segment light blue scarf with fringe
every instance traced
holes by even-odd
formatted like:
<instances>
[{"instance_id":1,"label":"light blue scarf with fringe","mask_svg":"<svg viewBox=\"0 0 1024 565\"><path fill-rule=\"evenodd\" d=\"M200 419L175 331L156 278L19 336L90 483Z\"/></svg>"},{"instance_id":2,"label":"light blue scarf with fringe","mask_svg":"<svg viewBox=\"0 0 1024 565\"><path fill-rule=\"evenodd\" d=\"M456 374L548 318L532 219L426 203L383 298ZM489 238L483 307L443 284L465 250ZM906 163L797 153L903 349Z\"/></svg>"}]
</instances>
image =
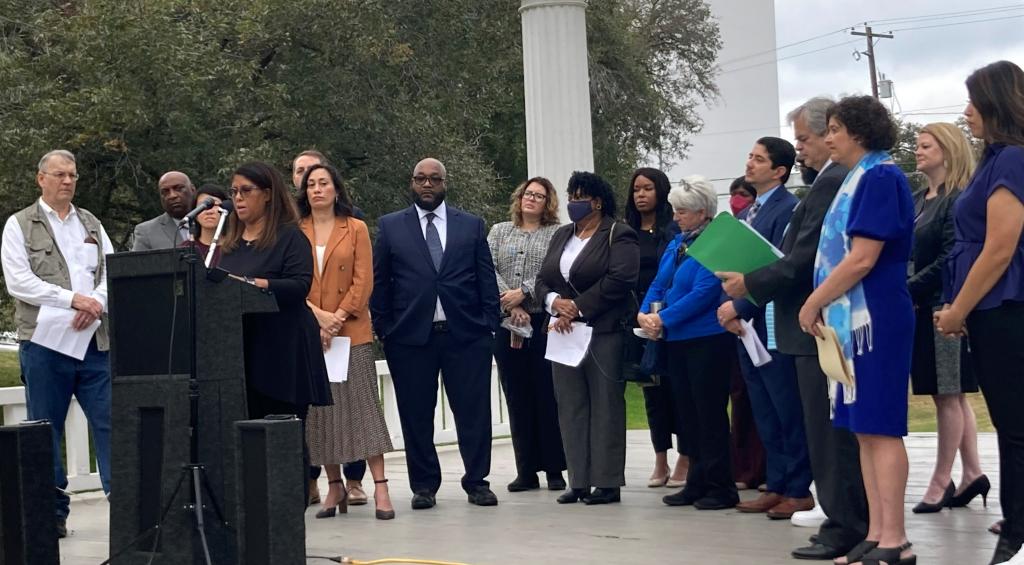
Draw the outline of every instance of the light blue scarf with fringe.
<instances>
[{"instance_id":1,"label":"light blue scarf with fringe","mask_svg":"<svg viewBox=\"0 0 1024 565\"><path fill-rule=\"evenodd\" d=\"M836 195L824 219L815 261L814 284L817 289L846 256L850 249L850 237L846 234L852 202L863 175L874 166L893 161L891 156L882 150L866 153L848 174ZM872 349L871 317L867 307L862 283L858 282L855 286L825 307L822 312L824 323L834 328L838 337L850 375L855 376L853 359L855 354L860 355ZM856 387L847 387L832 381L830 389L830 397L834 404L841 386L844 403L850 404L856 401Z\"/></svg>"}]
</instances>

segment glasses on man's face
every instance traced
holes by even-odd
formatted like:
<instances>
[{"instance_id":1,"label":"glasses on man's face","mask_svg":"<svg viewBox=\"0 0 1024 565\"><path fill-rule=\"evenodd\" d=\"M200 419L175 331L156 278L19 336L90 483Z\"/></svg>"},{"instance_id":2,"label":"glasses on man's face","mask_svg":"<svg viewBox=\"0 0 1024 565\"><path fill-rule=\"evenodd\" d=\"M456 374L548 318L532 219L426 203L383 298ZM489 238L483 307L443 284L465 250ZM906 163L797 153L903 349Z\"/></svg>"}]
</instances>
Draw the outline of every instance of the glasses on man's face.
<instances>
[{"instance_id":1,"label":"glasses on man's face","mask_svg":"<svg viewBox=\"0 0 1024 565\"><path fill-rule=\"evenodd\" d=\"M256 186L252 185L245 185L238 187L233 187L229 189L229 193L232 199L246 199L252 192L256 190L260 190L260 188Z\"/></svg>"},{"instance_id":2,"label":"glasses on man's face","mask_svg":"<svg viewBox=\"0 0 1024 565\"><path fill-rule=\"evenodd\" d=\"M424 186L428 184L435 186L439 185L445 181L444 177L434 175L430 176L421 175L417 175L411 178L415 184L419 186Z\"/></svg>"},{"instance_id":3,"label":"glasses on man's face","mask_svg":"<svg viewBox=\"0 0 1024 565\"><path fill-rule=\"evenodd\" d=\"M57 179L61 182L66 180L70 180L73 182L78 180L79 176L77 173L67 172L60 171L60 172L53 173L45 171L41 171L43 174L55 177Z\"/></svg>"},{"instance_id":4,"label":"glasses on man's face","mask_svg":"<svg viewBox=\"0 0 1024 565\"><path fill-rule=\"evenodd\" d=\"M522 196L525 199L529 199L535 201L543 201L546 199L546 195L541 193L529 191L525 191Z\"/></svg>"}]
</instances>

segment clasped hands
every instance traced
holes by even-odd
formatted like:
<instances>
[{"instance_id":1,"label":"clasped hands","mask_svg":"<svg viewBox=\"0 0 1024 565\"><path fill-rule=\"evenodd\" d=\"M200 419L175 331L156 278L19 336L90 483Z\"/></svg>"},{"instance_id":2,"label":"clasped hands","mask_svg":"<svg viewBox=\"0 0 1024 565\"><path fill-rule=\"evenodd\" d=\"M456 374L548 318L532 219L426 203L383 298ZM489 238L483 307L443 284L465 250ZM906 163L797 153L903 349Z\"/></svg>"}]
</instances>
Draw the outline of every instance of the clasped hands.
<instances>
[{"instance_id":1,"label":"clasped hands","mask_svg":"<svg viewBox=\"0 0 1024 565\"><path fill-rule=\"evenodd\" d=\"M78 293L74 293L71 304L71 308L77 311L72 321L71 327L76 331L81 331L85 329L102 315L103 311L103 306L97 299L83 295Z\"/></svg>"},{"instance_id":2,"label":"clasped hands","mask_svg":"<svg viewBox=\"0 0 1024 565\"><path fill-rule=\"evenodd\" d=\"M721 326L729 332L735 335L740 336L744 335L744 330L740 319L734 305L733 301L729 300L721 304L716 313L718 322Z\"/></svg>"},{"instance_id":3,"label":"clasped hands","mask_svg":"<svg viewBox=\"0 0 1024 565\"><path fill-rule=\"evenodd\" d=\"M661 335L663 328L663 323L658 313L650 314L639 313L637 316L637 321L641 329L652 339L654 339Z\"/></svg>"},{"instance_id":4,"label":"clasped hands","mask_svg":"<svg viewBox=\"0 0 1024 565\"><path fill-rule=\"evenodd\" d=\"M966 316L959 311L954 305L948 304L944 304L941 310L933 314L933 320L937 331L944 336L949 338L966 336L967 332L965 326L965 320Z\"/></svg>"},{"instance_id":5,"label":"clasped hands","mask_svg":"<svg viewBox=\"0 0 1024 565\"><path fill-rule=\"evenodd\" d=\"M322 346L324 351L329 350L331 339L340 332L349 314L342 309L335 312L328 312L314 307L313 311L320 327L320 337Z\"/></svg>"},{"instance_id":6,"label":"clasped hands","mask_svg":"<svg viewBox=\"0 0 1024 565\"><path fill-rule=\"evenodd\" d=\"M501 310L509 313L513 325L521 327L530 324L530 315L521 305L524 300L526 295L520 288L506 290L500 294L500 306Z\"/></svg>"},{"instance_id":7,"label":"clasped hands","mask_svg":"<svg viewBox=\"0 0 1024 565\"><path fill-rule=\"evenodd\" d=\"M551 306L552 310L558 315L551 325L550 328L559 333L568 333L572 331L572 321L580 316L579 310L575 303L570 299L563 298L559 297L554 299Z\"/></svg>"}]
</instances>

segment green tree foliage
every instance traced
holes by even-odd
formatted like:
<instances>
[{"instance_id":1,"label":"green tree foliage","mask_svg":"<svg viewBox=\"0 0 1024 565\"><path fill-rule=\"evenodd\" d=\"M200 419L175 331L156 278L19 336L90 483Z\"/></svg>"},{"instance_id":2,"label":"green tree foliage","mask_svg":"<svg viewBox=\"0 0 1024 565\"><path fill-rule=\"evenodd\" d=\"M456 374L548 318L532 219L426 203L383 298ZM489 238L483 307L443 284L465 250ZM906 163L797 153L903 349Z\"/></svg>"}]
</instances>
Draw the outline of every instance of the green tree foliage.
<instances>
[{"instance_id":1,"label":"green tree foliage","mask_svg":"<svg viewBox=\"0 0 1024 565\"><path fill-rule=\"evenodd\" d=\"M160 213L155 182L167 170L183 170L197 182L229 183L231 169L246 159L266 160L287 171L292 155L311 146L325 152L341 169L354 198L371 220L408 204L407 184L412 165L424 155L438 156L448 165L450 201L494 221L503 218L511 188L527 174L521 36L518 0L221 0L0 0L0 210L4 218L36 198L35 163L45 151L62 146L79 157L78 203L101 217L117 249L124 249L134 224ZM644 154L678 155L686 150L686 136L701 128L695 105L714 94L714 59L720 45L717 26L703 0L599 0L587 9L596 169L620 186Z\"/></svg>"}]
</instances>

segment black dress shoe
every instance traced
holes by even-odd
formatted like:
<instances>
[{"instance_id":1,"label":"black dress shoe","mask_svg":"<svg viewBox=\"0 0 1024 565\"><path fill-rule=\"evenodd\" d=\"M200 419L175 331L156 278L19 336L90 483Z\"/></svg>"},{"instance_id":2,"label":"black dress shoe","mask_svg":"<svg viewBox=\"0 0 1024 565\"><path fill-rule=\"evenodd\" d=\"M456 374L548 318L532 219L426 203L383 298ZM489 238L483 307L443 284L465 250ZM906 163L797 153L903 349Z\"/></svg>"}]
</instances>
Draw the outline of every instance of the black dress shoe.
<instances>
[{"instance_id":1,"label":"black dress shoe","mask_svg":"<svg viewBox=\"0 0 1024 565\"><path fill-rule=\"evenodd\" d=\"M702 494L691 491L689 491L685 488L674 494L664 496L662 499L663 503L670 506L685 506L692 505L698 499L703 498Z\"/></svg>"},{"instance_id":2,"label":"black dress shoe","mask_svg":"<svg viewBox=\"0 0 1024 565\"><path fill-rule=\"evenodd\" d=\"M818 534L812 534L808 539L809 543L813 544L817 543L818 539Z\"/></svg>"},{"instance_id":3,"label":"black dress shoe","mask_svg":"<svg viewBox=\"0 0 1024 565\"><path fill-rule=\"evenodd\" d=\"M425 490L423 491L417 491L414 495L411 502L412 509L428 509L434 507L436 503L435 495L430 492Z\"/></svg>"},{"instance_id":4,"label":"black dress shoe","mask_svg":"<svg viewBox=\"0 0 1024 565\"><path fill-rule=\"evenodd\" d=\"M498 500L495 494L486 486L479 486L468 492L468 502L478 506L495 506L498 504Z\"/></svg>"},{"instance_id":5,"label":"black dress shoe","mask_svg":"<svg viewBox=\"0 0 1024 565\"><path fill-rule=\"evenodd\" d=\"M68 537L67 536L66 518L57 518L56 525L56 529L58 538L61 539Z\"/></svg>"},{"instance_id":6,"label":"black dress shoe","mask_svg":"<svg viewBox=\"0 0 1024 565\"><path fill-rule=\"evenodd\" d=\"M964 488L962 492L953 496L948 503L951 508L967 506L976 496L981 495L983 502L983 506L987 507L987 496L992 485L986 475L981 475Z\"/></svg>"},{"instance_id":7,"label":"black dress shoe","mask_svg":"<svg viewBox=\"0 0 1024 565\"><path fill-rule=\"evenodd\" d=\"M602 504L617 503L621 500L619 488L595 488L593 492L583 498L583 502L587 505L595 505Z\"/></svg>"},{"instance_id":8,"label":"black dress shoe","mask_svg":"<svg viewBox=\"0 0 1024 565\"><path fill-rule=\"evenodd\" d=\"M561 491L566 489L567 485L565 480L560 472L547 472L547 489L553 491Z\"/></svg>"},{"instance_id":9,"label":"black dress shoe","mask_svg":"<svg viewBox=\"0 0 1024 565\"><path fill-rule=\"evenodd\" d=\"M516 479L509 483L507 486L508 492L521 492L539 489L539 482L536 475L531 476L517 476Z\"/></svg>"},{"instance_id":10,"label":"black dress shoe","mask_svg":"<svg viewBox=\"0 0 1024 565\"><path fill-rule=\"evenodd\" d=\"M792 551L791 554L795 559L810 560L824 560L833 559L845 555L846 552L832 546L820 543L815 543L809 546L798 548Z\"/></svg>"},{"instance_id":11,"label":"black dress shoe","mask_svg":"<svg viewBox=\"0 0 1024 565\"><path fill-rule=\"evenodd\" d=\"M555 500L560 504L564 504L575 503L582 500L591 493L589 488L583 489L577 489L573 488L566 491Z\"/></svg>"},{"instance_id":12,"label":"black dress shoe","mask_svg":"<svg viewBox=\"0 0 1024 565\"><path fill-rule=\"evenodd\" d=\"M728 496L709 495L694 501L693 506L699 510L720 510L734 508L738 503L738 495Z\"/></svg>"}]
</instances>

